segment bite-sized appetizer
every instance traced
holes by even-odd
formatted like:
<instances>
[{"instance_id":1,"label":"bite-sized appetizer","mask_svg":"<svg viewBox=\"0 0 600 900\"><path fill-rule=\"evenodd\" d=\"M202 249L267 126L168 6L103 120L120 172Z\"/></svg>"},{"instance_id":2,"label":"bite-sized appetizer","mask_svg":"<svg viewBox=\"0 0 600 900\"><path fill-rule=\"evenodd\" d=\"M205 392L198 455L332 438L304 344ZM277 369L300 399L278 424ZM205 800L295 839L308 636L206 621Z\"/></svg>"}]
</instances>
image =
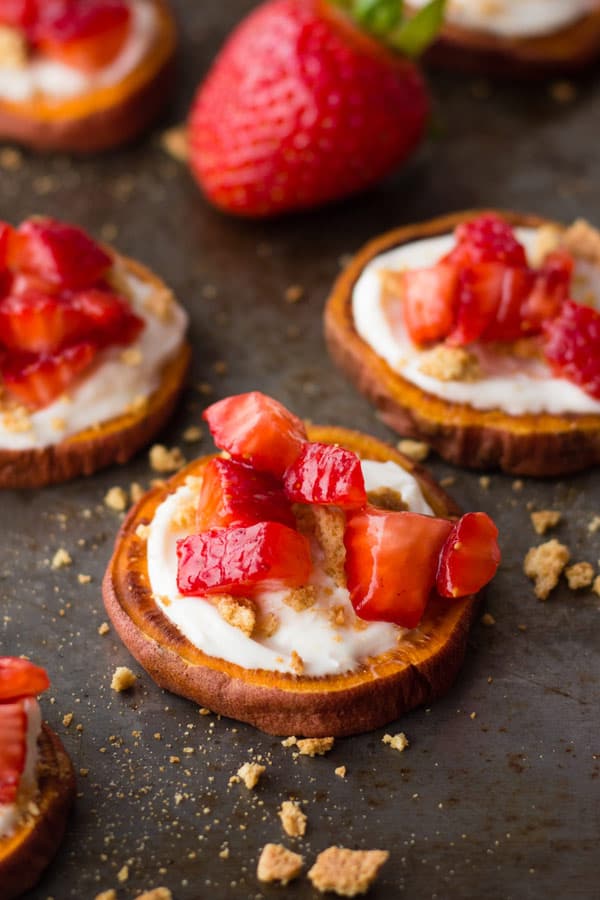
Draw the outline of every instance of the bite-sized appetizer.
<instances>
[{"instance_id":1,"label":"bite-sized appetizer","mask_svg":"<svg viewBox=\"0 0 600 900\"><path fill-rule=\"evenodd\" d=\"M117 146L137 136L157 116L168 97L176 42L175 26L167 0L5 0L0 0L0 139L9 139L42 151L94 152Z\"/></svg>"},{"instance_id":2,"label":"bite-sized appetizer","mask_svg":"<svg viewBox=\"0 0 600 900\"><path fill-rule=\"evenodd\" d=\"M49 218L30 218L17 228L0 222L0 488L36 487L90 473L113 462L125 462L151 438L171 413L184 382L190 354L185 338L187 316L164 283L145 267L96 242L81 229Z\"/></svg>"},{"instance_id":3,"label":"bite-sized appetizer","mask_svg":"<svg viewBox=\"0 0 600 900\"><path fill-rule=\"evenodd\" d=\"M218 401L203 413L221 455L201 458L142 499L122 527L103 585L106 609L125 644L158 684L217 712L245 721L271 733L316 737L354 734L383 725L415 706L429 702L449 688L460 667L476 605L475 593L493 577L500 559L495 525L483 512L460 515L455 505L425 471L379 440L340 428L308 426L273 399L255 391Z\"/></svg>"},{"instance_id":4,"label":"bite-sized appetizer","mask_svg":"<svg viewBox=\"0 0 600 900\"><path fill-rule=\"evenodd\" d=\"M600 234L582 220L567 228L531 215L469 211L392 231L368 244L354 259L338 281L325 309L325 330L331 354L359 388L378 407L385 422L400 433L426 440L448 461L468 467L500 467L511 473L538 476L565 474L600 462L600 279Z\"/></svg>"},{"instance_id":5,"label":"bite-sized appetizer","mask_svg":"<svg viewBox=\"0 0 600 900\"><path fill-rule=\"evenodd\" d=\"M3 900L13 900L34 886L56 853L63 837L70 808L75 796L75 778L71 762L58 736L43 722L37 696L48 688L50 683L46 671L23 659L0 656L0 895Z\"/></svg>"}]
</instances>

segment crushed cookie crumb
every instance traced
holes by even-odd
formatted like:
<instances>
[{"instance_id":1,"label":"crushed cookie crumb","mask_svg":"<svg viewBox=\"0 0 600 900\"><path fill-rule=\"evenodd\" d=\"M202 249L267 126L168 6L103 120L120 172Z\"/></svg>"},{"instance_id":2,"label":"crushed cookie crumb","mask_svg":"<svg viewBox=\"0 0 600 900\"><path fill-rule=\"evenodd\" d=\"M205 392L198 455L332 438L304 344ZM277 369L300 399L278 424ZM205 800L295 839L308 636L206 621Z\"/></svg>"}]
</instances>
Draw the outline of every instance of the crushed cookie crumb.
<instances>
[{"instance_id":1,"label":"crushed cookie crumb","mask_svg":"<svg viewBox=\"0 0 600 900\"><path fill-rule=\"evenodd\" d=\"M28 61L27 43L24 34L20 29L1 25L0 28L0 59L2 67L7 69L16 70L24 69L27 65Z\"/></svg>"},{"instance_id":2,"label":"crushed cookie crumb","mask_svg":"<svg viewBox=\"0 0 600 900\"><path fill-rule=\"evenodd\" d=\"M285 291L284 296L286 302L290 304L294 304L300 301L304 295L304 289L301 285L293 284L288 287Z\"/></svg>"},{"instance_id":3,"label":"crushed cookie crumb","mask_svg":"<svg viewBox=\"0 0 600 900\"><path fill-rule=\"evenodd\" d=\"M290 667L295 674L299 676L303 674L305 666L302 658L294 649L291 654L290 661Z\"/></svg>"},{"instance_id":4,"label":"crushed cookie crumb","mask_svg":"<svg viewBox=\"0 0 600 900\"><path fill-rule=\"evenodd\" d=\"M144 541L147 541L149 537L151 531L150 526L142 523L141 523L136 526L135 532L137 537Z\"/></svg>"},{"instance_id":5,"label":"crushed cookie crumb","mask_svg":"<svg viewBox=\"0 0 600 900\"><path fill-rule=\"evenodd\" d=\"M397 443L397 450L414 462L422 462L427 459L430 452L430 447L427 443L410 439L403 439Z\"/></svg>"},{"instance_id":6,"label":"crushed cookie crumb","mask_svg":"<svg viewBox=\"0 0 600 900\"><path fill-rule=\"evenodd\" d=\"M164 887L159 887L137 896L134 900L173 900L171 891Z\"/></svg>"},{"instance_id":7,"label":"crushed cookie crumb","mask_svg":"<svg viewBox=\"0 0 600 900\"><path fill-rule=\"evenodd\" d=\"M153 315L161 322L168 322L172 316L175 303L175 299L172 291L165 286L161 286L154 289L144 301L144 306L145 310Z\"/></svg>"},{"instance_id":8,"label":"crushed cookie crumb","mask_svg":"<svg viewBox=\"0 0 600 900\"><path fill-rule=\"evenodd\" d=\"M345 516L342 510L323 506L311 506L297 503L294 507L298 530L307 537L314 536L324 554L323 568L326 574L330 576L339 587L346 587L345 564L345 549L343 540L346 524Z\"/></svg>"},{"instance_id":9,"label":"crushed cookie crumb","mask_svg":"<svg viewBox=\"0 0 600 900\"><path fill-rule=\"evenodd\" d=\"M552 224L544 224L538 228L536 232L534 245L530 260L531 264L535 267L541 267L548 255L558 249L561 243L564 229L559 226Z\"/></svg>"},{"instance_id":10,"label":"crushed cookie crumb","mask_svg":"<svg viewBox=\"0 0 600 900\"><path fill-rule=\"evenodd\" d=\"M95 900L117 900L117 895L115 889L111 889L101 892L100 894L96 895Z\"/></svg>"},{"instance_id":11,"label":"crushed cookie crumb","mask_svg":"<svg viewBox=\"0 0 600 900\"><path fill-rule=\"evenodd\" d=\"M536 547L531 547L527 553L524 562L524 573L535 582L534 591L539 600L546 600L550 593L556 586L563 570L569 561L570 557L570 552L567 547L560 543L555 538Z\"/></svg>"},{"instance_id":12,"label":"crushed cookie crumb","mask_svg":"<svg viewBox=\"0 0 600 900\"><path fill-rule=\"evenodd\" d=\"M518 479L513 482L512 487L513 491L517 492L521 492L522 491L524 487L524 483L522 480Z\"/></svg>"},{"instance_id":13,"label":"crushed cookie crumb","mask_svg":"<svg viewBox=\"0 0 600 900\"><path fill-rule=\"evenodd\" d=\"M329 610L329 622L334 627L346 627L346 608L342 605L336 605Z\"/></svg>"},{"instance_id":14,"label":"crushed cookie crumb","mask_svg":"<svg viewBox=\"0 0 600 900\"><path fill-rule=\"evenodd\" d=\"M163 445L159 444L154 444L149 451L149 460L151 468L158 473L167 473L176 471L184 465L186 461L182 454L180 449L176 447L169 450Z\"/></svg>"},{"instance_id":15,"label":"crushed cookie crumb","mask_svg":"<svg viewBox=\"0 0 600 900\"><path fill-rule=\"evenodd\" d=\"M268 613L268 614L260 616L257 628L257 633L259 633L261 637L266 638L272 637L277 632L280 623L278 617L273 613Z\"/></svg>"},{"instance_id":16,"label":"crushed cookie crumb","mask_svg":"<svg viewBox=\"0 0 600 900\"><path fill-rule=\"evenodd\" d=\"M97 630L99 635L103 636L109 633L110 631L110 627L107 622L103 622L98 628Z\"/></svg>"},{"instance_id":17,"label":"crushed cookie crumb","mask_svg":"<svg viewBox=\"0 0 600 900\"><path fill-rule=\"evenodd\" d=\"M282 823L282 826L286 834L291 837L303 837L306 831L307 816L302 810L297 802L291 801L284 801L281 806L278 815Z\"/></svg>"},{"instance_id":18,"label":"crushed cookie crumb","mask_svg":"<svg viewBox=\"0 0 600 900\"><path fill-rule=\"evenodd\" d=\"M479 477L479 483L482 489L487 490L488 490L491 484L491 480L490 476L486 475L484 475Z\"/></svg>"},{"instance_id":19,"label":"crushed cookie crumb","mask_svg":"<svg viewBox=\"0 0 600 900\"><path fill-rule=\"evenodd\" d=\"M380 487L372 491L368 492L367 497L369 503L378 508L390 511L405 511L409 509L408 504L404 501L400 492L388 487Z\"/></svg>"},{"instance_id":20,"label":"crushed cookie crumb","mask_svg":"<svg viewBox=\"0 0 600 900\"><path fill-rule=\"evenodd\" d=\"M592 583L594 579L594 567L588 562L583 561L572 565L565 570L565 574L567 579L568 585L571 590L577 590L589 587Z\"/></svg>"},{"instance_id":21,"label":"crushed cookie crumb","mask_svg":"<svg viewBox=\"0 0 600 900\"><path fill-rule=\"evenodd\" d=\"M333 737L327 737L323 738L309 738L296 740L295 743L299 751L300 755L306 755L312 757L324 755L333 748L335 740Z\"/></svg>"},{"instance_id":22,"label":"crushed cookie crumb","mask_svg":"<svg viewBox=\"0 0 600 900\"><path fill-rule=\"evenodd\" d=\"M202 716L207 716L212 714L212 712L209 708L205 707L200 707L199 710L199 714Z\"/></svg>"},{"instance_id":23,"label":"crushed cookie crumb","mask_svg":"<svg viewBox=\"0 0 600 900\"><path fill-rule=\"evenodd\" d=\"M128 503L128 498L124 488L117 486L112 486L104 497L104 504L113 511L122 512L126 510Z\"/></svg>"},{"instance_id":24,"label":"crushed cookie crumb","mask_svg":"<svg viewBox=\"0 0 600 900\"><path fill-rule=\"evenodd\" d=\"M339 777L341 778L345 778L347 773L347 767L344 765L343 765L336 767L334 770L334 774Z\"/></svg>"},{"instance_id":25,"label":"crushed cookie crumb","mask_svg":"<svg viewBox=\"0 0 600 900\"><path fill-rule=\"evenodd\" d=\"M382 742L398 752L402 752L409 747L409 742L404 732L401 732L394 735L391 735L387 733L382 737Z\"/></svg>"},{"instance_id":26,"label":"crushed cookie crumb","mask_svg":"<svg viewBox=\"0 0 600 900\"><path fill-rule=\"evenodd\" d=\"M462 347L451 347L440 344L423 354L418 368L422 373L439 381L445 382L454 381L471 382L477 380L480 376L479 362L474 354Z\"/></svg>"},{"instance_id":27,"label":"crushed cookie crumb","mask_svg":"<svg viewBox=\"0 0 600 900\"><path fill-rule=\"evenodd\" d=\"M127 881L129 877L129 869L127 865L123 865L117 874L117 879L121 884Z\"/></svg>"},{"instance_id":28,"label":"crushed cookie crumb","mask_svg":"<svg viewBox=\"0 0 600 900\"><path fill-rule=\"evenodd\" d=\"M77 577L78 581L78 583L83 585L88 584L92 581L92 577L91 576L87 574L79 573Z\"/></svg>"},{"instance_id":29,"label":"crushed cookie crumb","mask_svg":"<svg viewBox=\"0 0 600 900\"><path fill-rule=\"evenodd\" d=\"M219 598L216 603L217 610L222 619L233 627L237 628L250 638L255 628L257 615L254 601L249 598L225 595Z\"/></svg>"},{"instance_id":30,"label":"crushed cookie crumb","mask_svg":"<svg viewBox=\"0 0 600 900\"><path fill-rule=\"evenodd\" d=\"M558 525L561 520L561 515L560 511L554 510L541 510L536 512L532 512L530 516L534 529L538 535L544 535L548 530Z\"/></svg>"},{"instance_id":31,"label":"crushed cookie crumb","mask_svg":"<svg viewBox=\"0 0 600 900\"><path fill-rule=\"evenodd\" d=\"M54 555L51 561L51 568L54 570L70 566L72 563L72 559L67 550L63 548L59 548Z\"/></svg>"},{"instance_id":32,"label":"crushed cookie crumb","mask_svg":"<svg viewBox=\"0 0 600 900\"><path fill-rule=\"evenodd\" d=\"M302 869L304 861L302 856L287 849L283 845L269 843L262 849L257 868L257 877L260 882L280 882L283 886L299 876Z\"/></svg>"},{"instance_id":33,"label":"crushed cookie crumb","mask_svg":"<svg viewBox=\"0 0 600 900\"><path fill-rule=\"evenodd\" d=\"M116 668L111 681L111 689L117 692L123 692L131 689L134 685L137 679L136 675L127 667L120 666Z\"/></svg>"},{"instance_id":34,"label":"crushed cookie crumb","mask_svg":"<svg viewBox=\"0 0 600 900\"><path fill-rule=\"evenodd\" d=\"M183 124L169 128L163 132L160 138L160 142L162 149L178 162L185 163L189 157L189 149L187 131L186 125Z\"/></svg>"},{"instance_id":35,"label":"crushed cookie crumb","mask_svg":"<svg viewBox=\"0 0 600 900\"><path fill-rule=\"evenodd\" d=\"M481 624L490 627L496 625L496 620L489 612L485 612L481 618Z\"/></svg>"},{"instance_id":36,"label":"crushed cookie crumb","mask_svg":"<svg viewBox=\"0 0 600 900\"><path fill-rule=\"evenodd\" d=\"M339 847L329 847L318 855L317 860L308 873L308 877L315 888L323 893L329 891L334 892L340 896L353 897L366 892L374 881L383 865L389 857L389 852L380 850L356 851Z\"/></svg>"},{"instance_id":37,"label":"crushed cookie crumb","mask_svg":"<svg viewBox=\"0 0 600 900\"><path fill-rule=\"evenodd\" d=\"M585 219L577 219L564 233L562 239L562 245L577 258L584 259L594 263L600 263L600 232L591 225Z\"/></svg>"},{"instance_id":38,"label":"crushed cookie crumb","mask_svg":"<svg viewBox=\"0 0 600 900\"><path fill-rule=\"evenodd\" d=\"M296 746L297 740L295 736L291 736L281 741L281 745L286 748L288 748L292 746Z\"/></svg>"},{"instance_id":39,"label":"crushed cookie crumb","mask_svg":"<svg viewBox=\"0 0 600 900\"><path fill-rule=\"evenodd\" d=\"M71 712L64 715L62 721L63 726L68 728L71 724L73 720L74 714Z\"/></svg>"},{"instance_id":40,"label":"crushed cookie crumb","mask_svg":"<svg viewBox=\"0 0 600 900\"><path fill-rule=\"evenodd\" d=\"M292 589L283 597L283 602L296 611L302 611L313 607L317 599L316 589L314 585L308 585L303 587Z\"/></svg>"},{"instance_id":41,"label":"crushed cookie crumb","mask_svg":"<svg viewBox=\"0 0 600 900\"><path fill-rule=\"evenodd\" d=\"M600 529L600 516L594 516L588 525L588 532L591 534L597 533Z\"/></svg>"},{"instance_id":42,"label":"crushed cookie crumb","mask_svg":"<svg viewBox=\"0 0 600 900\"><path fill-rule=\"evenodd\" d=\"M138 502L144 496L145 492L144 488L140 484L136 482L132 482L129 489L130 497L132 503L134 504Z\"/></svg>"},{"instance_id":43,"label":"crushed cookie crumb","mask_svg":"<svg viewBox=\"0 0 600 900\"><path fill-rule=\"evenodd\" d=\"M192 425L185 429L182 436L185 443L196 443L202 440L204 432L202 428L196 425Z\"/></svg>"},{"instance_id":44,"label":"crushed cookie crumb","mask_svg":"<svg viewBox=\"0 0 600 900\"><path fill-rule=\"evenodd\" d=\"M121 362L126 365L133 368L141 365L143 358L140 348L136 346L129 347L121 352L120 357Z\"/></svg>"},{"instance_id":45,"label":"crushed cookie crumb","mask_svg":"<svg viewBox=\"0 0 600 900\"><path fill-rule=\"evenodd\" d=\"M246 762L238 769L237 774L238 778L242 781L247 789L252 790L256 787L261 777L266 770L265 766L253 762L251 763Z\"/></svg>"}]
</instances>

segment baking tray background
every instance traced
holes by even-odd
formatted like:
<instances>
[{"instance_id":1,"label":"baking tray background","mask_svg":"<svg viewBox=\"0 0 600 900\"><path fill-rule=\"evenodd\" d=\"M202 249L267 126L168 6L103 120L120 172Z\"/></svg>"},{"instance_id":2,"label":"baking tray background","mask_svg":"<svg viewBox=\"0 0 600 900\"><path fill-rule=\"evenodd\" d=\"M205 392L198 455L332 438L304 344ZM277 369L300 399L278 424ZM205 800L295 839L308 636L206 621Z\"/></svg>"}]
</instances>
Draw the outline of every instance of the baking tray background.
<instances>
[{"instance_id":1,"label":"baking tray background","mask_svg":"<svg viewBox=\"0 0 600 900\"><path fill-rule=\"evenodd\" d=\"M598 733L600 600L594 594L558 589L546 604L537 602L521 567L528 546L541 542L530 527L529 508L561 508L565 519L555 534L570 546L574 560L599 560L600 536L586 529L600 505L597 473L513 487L513 479L493 472L489 491L481 488L478 474L454 470L432 457L430 466L438 477L456 476L451 492L465 508L491 512L501 528L504 563L484 602L497 624L473 628L463 672L447 697L383 730L338 742L328 757L296 760L280 741L232 721L199 715L195 705L160 691L132 660L112 630L103 638L96 631L105 618L99 587L121 517L102 504L111 485L147 484L152 476L145 452L130 464L62 487L0 495L0 647L2 653L27 654L50 670L53 684L42 707L70 751L79 775L79 795L62 850L30 900L86 898L113 886L124 899L163 883L178 900L315 895L305 879L284 889L261 887L254 878L257 854L267 840L301 849L308 863L332 842L358 848L386 847L392 855L370 896L512 900L546 897L599 898L598 868L600 741ZM598 144L600 96L597 74L584 79L571 102L557 103L546 84L498 86L438 73L430 78L435 98L434 134L411 164L374 191L330 208L272 223L259 224L228 219L206 206L184 168L162 152L158 132L131 148L88 161L28 156L14 172L0 167L0 216L15 222L33 212L61 215L113 240L122 251L147 263L169 282L190 312L195 367L184 402L161 440L193 454L209 451L209 441L185 447L181 433L198 420L206 399L194 386L209 382L216 398L253 388L271 392L304 417L366 430L388 440L396 439L329 362L321 336L321 312L341 262L368 238L391 227L472 206L516 208L568 221L581 215L600 223ZM253 5L248 0L195 4L178 1L182 38L179 90L168 121L181 121L197 83L229 28ZM276 814L282 799L301 798L310 823L305 841L286 839ZM269 770L255 792L227 782L244 761L263 758ZM117 695L108 686L115 666L129 664L140 677L133 692ZM384 732L406 731L412 746L401 755L380 743ZM48 562L60 546L72 553L73 566L54 572ZM305 289L300 303L286 303L285 290L296 283ZM126 864L130 878L119 887L116 874ZM333 774L341 764L348 766L345 781ZM78 584L79 572L93 576L90 584ZM69 711L75 716L69 729L61 724Z\"/></svg>"}]
</instances>

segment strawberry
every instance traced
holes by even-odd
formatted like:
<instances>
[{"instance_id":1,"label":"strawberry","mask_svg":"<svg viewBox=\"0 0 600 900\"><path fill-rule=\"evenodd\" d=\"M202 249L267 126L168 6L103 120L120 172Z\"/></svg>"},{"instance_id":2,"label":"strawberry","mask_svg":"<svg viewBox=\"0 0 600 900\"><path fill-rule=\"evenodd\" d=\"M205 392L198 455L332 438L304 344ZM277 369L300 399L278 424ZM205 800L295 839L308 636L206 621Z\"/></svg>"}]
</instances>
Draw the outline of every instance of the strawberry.
<instances>
[{"instance_id":1,"label":"strawberry","mask_svg":"<svg viewBox=\"0 0 600 900\"><path fill-rule=\"evenodd\" d=\"M502 218L494 213L486 213L458 225L455 231L456 247L445 257L445 261L461 266L482 263L498 262L513 267L527 267L525 250L515 236L512 227Z\"/></svg>"},{"instance_id":2,"label":"strawberry","mask_svg":"<svg viewBox=\"0 0 600 900\"><path fill-rule=\"evenodd\" d=\"M36 696L48 688L50 683L46 671L25 659L14 657L0 657L0 703Z\"/></svg>"},{"instance_id":3,"label":"strawberry","mask_svg":"<svg viewBox=\"0 0 600 900\"><path fill-rule=\"evenodd\" d=\"M544 352L546 360L555 374L572 382L596 399L600 399L600 313L593 308L580 305L568 299L562 306L559 316L547 322L544 329Z\"/></svg>"},{"instance_id":4,"label":"strawberry","mask_svg":"<svg viewBox=\"0 0 600 900\"><path fill-rule=\"evenodd\" d=\"M278 522L292 528L296 525L290 504L279 482L266 473L258 472L247 466L232 460L213 458L203 469L196 521L196 526L199 532L236 525L245 527L266 521Z\"/></svg>"},{"instance_id":5,"label":"strawberry","mask_svg":"<svg viewBox=\"0 0 600 900\"><path fill-rule=\"evenodd\" d=\"M87 323L86 316L74 308L72 304L61 297L26 288L18 294L11 293L0 302L0 343L8 348L37 353L46 353L58 349L69 341L85 334Z\"/></svg>"},{"instance_id":6,"label":"strawberry","mask_svg":"<svg viewBox=\"0 0 600 900\"><path fill-rule=\"evenodd\" d=\"M523 305L521 313L525 330L534 333L541 331L543 323L557 316L564 302L569 296L574 267L573 257L565 250L560 249L548 254L541 268L537 273L530 293Z\"/></svg>"},{"instance_id":7,"label":"strawberry","mask_svg":"<svg viewBox=\"0 0 600 900\"><path fill-rule=\"evenodd\" d=\"M277 401L259 392L251 392L226 398L208 407L203 414L217 447L228 452L234 459L247 464L258 470L282 477L286 469L297 459L307 437L303 422Z\"/></svg>"},{"instance_id":8,"label":"strawberry","mask_svg":"<svg viewBox=\"0 0 600 900\"><path fill-rule=\"evenodd\" d=\"M0 373L6 390L20 402L33 409L43 408L51 403L69 388L83 371L90 365L97 353L97 348L93 343L85 342L70 346L56 353L48 355L37 355L15 351L0 358Z\"/></svg>"},{"instance_id":9,"label":"strawberry","mask_svg":"<svg viewBox=\"0 0 600 900\"><path fill-rule=\"evenodd\" d=\"M363 475L359 457L354 453L338 446L313 442L304 445L297 460L286 470L284 477L284 486L287 497L293 502L316 504L331 504L346 508L356 508L366 504L367 499Z\"/></svg>"},{"instance_id":10,"label":"strawberry","mask_svg":"<svg viewBox=\"0 0 600 900\"><path fill-rule=\"evenodd\" d=\"M139 335L144 326L144 321L132 311L126 300L107 289L90 288L90 289L71 294L71 304L73 309L85 318L86 330L81 332L79 337L89 337L99 346L115 345L124 346L131 344Z\"/></svg>"},{"instance_id":11,"label":"strawberry","mask_svg":"<svg viewBox=\"0 0 600 900\"><path fill-rule=\"evenodd\" d=\"M210 201L223 210L242 216L264 217L319 205L359 191L379 181L407 158L423 135L429 112L429 98L421 75L413 62L399 56L356 27L349 17L325 0L269 0L256 8L230 36L195 98L189 120L190 163L194 176ZM365 9L365 4L351 2L347 6Z\"/></svg>"},{"instance_id":12,"label":"strawberry","mask_svg":"<svg viewBox=\"0 0 600 900\"><path fill-rule=\"evenodd\" d=\"M464 515L453 527L441 551L436 582L436 587L440 596L451 598L464 597L476 593L490 581L495 574L501 559L500 552L497 541L498 530L492 520L485 513L477 512Z\"/></svg>"},{"instance_id":13,"label":"strawberry","mask_svg":"<svg viewBox=\"0 0 600 900\"><path fill-rule=\"evenodd\" d=\"M451 330L455 319L458 281L458 270L454 266L441 263L434 267L408 270L402 273L402 289L401 294L404 323L411 339L416 344L424 344L429 342L443 340Z\"/></svg>"},{"instance_id":14,"label":"strawberry","mask_svg":"<svg viewBox=\"0 0 600 900\"><path fill-rule=\"evenodd\" d=\"M178 589L184 595L221 594L248 595L258 590L299 587L306 584L311 572L311 560L308 540L296 531L277 522L264 522L248 527L233 526L222 529L216 529L197 535L192 535L177 542L178 571L177 576Z\"/></svg>"},{"instance_id":15,"label":"strawberry","mask_svg":"<svg viewBox=\"0 0 600 900\"><path fill-rule=\"evenodd\" d=\"M40 0L0 0L0 24L11 28L15 28L29 32L37 21L39 12L39 4Z\"/></svg>"},{"instance_id":16,"label":"strawberry","mask_svg":"<svg viewBox=\"0 0 600 900\"><path fill-rule=\"evenodd\" d=\"M109 64L122 49L129 33L131 18L131 9L126 0L53 0L40 6L34 31L35 42L43 53L69 66L88 72L92 72Z\"/></svg>"},{"instance_id":17,"label":"strawberry","mask_svg":"<svg viewBox=\"0 0 600 900\"><path fill-rule=\"evenodd\" d=\"M389 512L368 508L348 518L344 541L346 552L346 577L352 603L358 617L370 621L388 621L407 628L416 628L422 617L431 591L435 583L439 554L452 527L449 521L408 512Z\"/></svg>"},{"instance_id":18,"label":"strawberry","mask_svg":"<svg viewBox=\"0 0 600 900\"><path fill-rule=\"evenodd\" d=\"M20 780L24 770L27 752L27 716L24 705L25 701L21 700L16 702L6 703L0 703L0 805L14 803L18 792Z\"/></svg>"}]
</instances>

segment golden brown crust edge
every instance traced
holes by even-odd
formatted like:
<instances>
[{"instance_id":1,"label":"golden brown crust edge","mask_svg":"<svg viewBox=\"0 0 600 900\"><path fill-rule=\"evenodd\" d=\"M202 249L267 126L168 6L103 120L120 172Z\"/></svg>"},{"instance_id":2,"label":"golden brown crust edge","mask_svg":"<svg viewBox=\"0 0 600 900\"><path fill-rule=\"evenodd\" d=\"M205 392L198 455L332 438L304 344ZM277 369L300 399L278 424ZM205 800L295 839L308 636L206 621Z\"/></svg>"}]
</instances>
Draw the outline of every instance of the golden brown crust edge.
<instances>
[{"instance_id":1,"label":"golden brown crust edge","mask_svg":"<svg viewBox=\"0 0 600 900\"><path fill-rule=\"evenodd\" d=\"M72 764L59 738L47 725L43 725L40 740L40 793L37 802L40 811L38 815L23 824L10 839L0 840L0 884L2 900L13 900L34 886L55 855L63 838L70 809L75 797L76 787Z\"/></svg>"},{"instance_id":2,"label":"golden brown crust edge","mask_svg":"<svg viewBox=\"0 0 600 900\"><path fill-rule=\"evenodd\" d=\"M511 416L498 410L480 411L468 406L447 402L424 392L401 377L361 339L354 327L351 305L353 288L365 265L382 252L407 242L449 232L459 223L479 214L482 210L469 210L391 231L373 240L356 255L337 281L326 305L324 322L325 336L331 357L357 387L380 411L380 416L387 425L401 434L427 441L443 458L456 465L471 468L500 468L512 474L541 477L571 473L600 463L600 415L533 415ZM548 221L536 216L500 211L512 225L538 227Z\"/></svg>"},{"instance_id":3,"label":"golden brown crust edge","mask_svg":"<svg viewBox=\"0 0 600 900\"><path fill-rule=\"evenodd\" d=\"M144 544L136 534L137 525L150 521L158 504L207 458L176 476L166 487L150 494L129 514L117 538L115 552L104 578L103 593L106 609L124 644L160 686L224 715L249 723L268 733L280 735L343 736L364 732L387 724L418 705L429 703L449 690L463 662L468 632L476 610L476 597L450 605L438 599L431 602L421 626L399 651L377 658L358 672L324 678L311 678L247 669L207 656L190 644L162 613L153 600L148 587ZM371 458L401 461L421 482L430 505L440 515L459 515L458 508L426 472L380 441L343 429L310 427L310 439L340 443Z\"/></svg>"},{"instance_id":4,"label":"golden brown crust edge","mask_svg":"<svg viewBox=\"0 0 600 900\"><path fill-rule=\"evenodd\" d=\"M167 102L174 80L175 69L176 33L175 22L166 0L155 0L160 17L160 36L152 53L121 85L113 89L93 92L88 97L38 108L35 103L19 104L0 101L0 137L4 140L14 141L39 152L67 152L81 154L101 152L124 144L136 138L157 118Z\"/></svg>"},{"instance_id":5,"label":"golden brown crust edge","mask_svg":"<svg viewBox=\"0 0 600 900\"><path fill-rule=\"evenodd\" d=\"M146 407L137 413L129 413L75 435L54 445L26 450L14 450L0 449L0 489L32 489L68 481L80 476L87 476L114 463L124 464L152 439L168 420L173 412L183 389L191 358L191 348L186 342L175 357L164 367L160 386L149 399ZM151 282L159 289L167 289L162 280L136 261L119 257L135 275L146 282Z\"/></svg>"}]
</instances>

